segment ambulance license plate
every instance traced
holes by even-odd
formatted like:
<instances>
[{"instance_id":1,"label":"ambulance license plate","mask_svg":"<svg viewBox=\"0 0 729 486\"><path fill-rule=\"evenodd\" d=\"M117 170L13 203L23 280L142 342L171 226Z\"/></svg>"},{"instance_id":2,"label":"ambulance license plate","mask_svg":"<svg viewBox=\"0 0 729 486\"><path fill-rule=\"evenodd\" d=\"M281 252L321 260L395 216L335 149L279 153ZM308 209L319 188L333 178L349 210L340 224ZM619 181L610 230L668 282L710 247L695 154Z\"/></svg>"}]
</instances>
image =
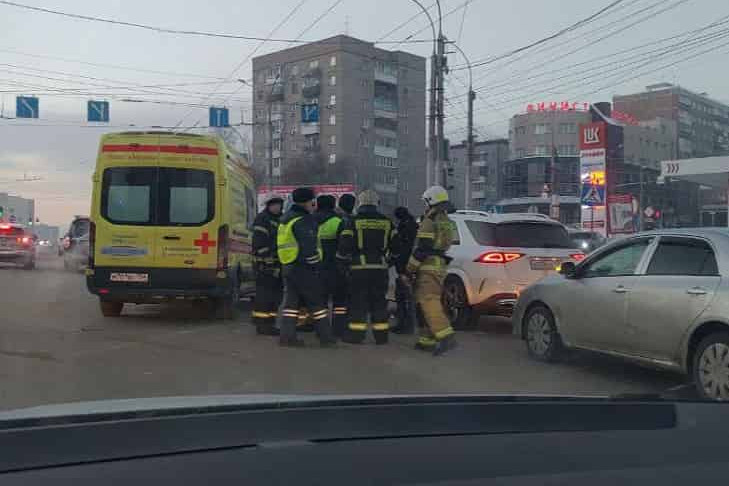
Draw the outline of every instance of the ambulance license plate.
<instances>
[{"instance_id":1,"label":"ambulance license plate","mask_svg":"<svg viewBox=\"0 0 729 486\"><path fill-rule=\"evenodd\" d=\"M110 281L113 282L141 283L148 283L149 279L149 274L145 273L117 273L115 272L110 274Z\"/></svg>"}]
</instances>

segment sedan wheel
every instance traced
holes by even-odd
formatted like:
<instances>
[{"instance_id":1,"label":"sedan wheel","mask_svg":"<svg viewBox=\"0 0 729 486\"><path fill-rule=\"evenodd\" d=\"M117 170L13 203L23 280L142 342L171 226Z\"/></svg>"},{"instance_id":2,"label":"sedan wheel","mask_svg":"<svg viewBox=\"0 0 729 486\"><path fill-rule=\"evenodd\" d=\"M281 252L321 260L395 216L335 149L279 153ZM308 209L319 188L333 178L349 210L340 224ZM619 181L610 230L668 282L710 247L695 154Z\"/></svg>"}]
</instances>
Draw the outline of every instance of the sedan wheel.
<instances>
[{"instance_id":1,"label":"sedan wheel","mask_svg":"<svg viewBox=\"0 0 729 486\"><path fill-rule=\"evenodd\" d=\"M525 332L527 349L531 356L541 361L551 362L559 360L564 353L564 347L555 325L553 316L550 310L542 305L538 305L529 310L524 319Z\"/></svg>"},{"instance_id":2,"label":"sedan wheel","mask_svg":"<svg viewBox=\"0 0 729 486\"><path fill-rule=\"evenodd\" d=\"M715 333L704 339L699 346L695 355L694 372L694 379L698 393L705 399L721 401L729 400L729 333Z\"/></svg>"}]
</instances>

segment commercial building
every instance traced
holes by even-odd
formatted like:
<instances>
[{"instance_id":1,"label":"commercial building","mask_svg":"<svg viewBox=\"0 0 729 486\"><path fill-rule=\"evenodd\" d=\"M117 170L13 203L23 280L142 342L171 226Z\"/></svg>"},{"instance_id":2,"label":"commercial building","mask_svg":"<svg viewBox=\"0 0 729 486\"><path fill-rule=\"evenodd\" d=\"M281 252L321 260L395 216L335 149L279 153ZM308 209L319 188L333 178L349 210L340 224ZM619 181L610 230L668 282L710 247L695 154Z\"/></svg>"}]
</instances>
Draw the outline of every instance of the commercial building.
<instances>
[{"instance_id":1,"label":"commercial building","mask_svg":"<svg viewBox=\"0 0 729 486\"><path fill-rule=\"evenodd\" d=\"M644 120L660 117L673 121L677 126L673 137L674 151L673 159L696 159L729 154L729 105L712 99L705 93L697 93L676 85L661 83L646 87L646 92L614 97L614 108L629 117L639 120ZM679 188L675 194L680 201L681 213L675 216L675 225L715 225L724 226L727 219L726 212L726 193L720 189L705 188L686 180L674 182L668 177L666 181L669 187ZM664 212L668 217L672 214Z\"/></svg>"},{"instance_id":2,"label":"commercial building","mask_svg":"<svg viewBox=\"0 0 729 486\"><path fill-rule=\"evenodd\" d=\"M15 223L26 225L35 221L35 201L32 199L26 199L19 196L15 196L7 193L0 192L0 222L17 222Z\"/></svg>"},{"instance_id":3,"label":"commercial building","mask_svg":"<svg viewBox=\"0 0 729 486\"><path fill-rule=\"evenodd\" d=\"M664 83L646 86L646 92L627 95L617 95L613 97L613 107L615 111L640 121L652 120L656 118L671 120L677 124L677 129L674 135L675 152L678 159L695 158L729 154L729 105L713 100L705 93L696 93L679 86Z\"/></svg>"},{"instance_id":4,"label":"commercial building","mask_svg":"<svg viewBox=\"0 0 729 486\"><path fill-rule=\"evenodd\" d=\"M465 143L451 146L449 151L452 174L448 177L451 199L457 208L482 209L489 209L499 201L503 182L503 163L508 159L509 151L509 141L505 139L496 139L492 140L475 142L474 146L470 182L471 186L470 203L466 203L467 153L467 147Z\"/></svg>"},{"instance_id":5,"label":"commercial building","mask_svg":"<svg viewBox=\"0 0 729 486\"><path fill-rule=\"evenodd\" d=\"M334 37L253 58L254 127L253 132L253 162L260 169L271 164L275 183L287 184L314 183L354 183L358 190L371 188L380 192L385 212L400 204L416 206L425 187L425 115L426 81L425 58L400 51L389 51L377 48L370 43L340 34Z\"/></svg>"}]
</instances>

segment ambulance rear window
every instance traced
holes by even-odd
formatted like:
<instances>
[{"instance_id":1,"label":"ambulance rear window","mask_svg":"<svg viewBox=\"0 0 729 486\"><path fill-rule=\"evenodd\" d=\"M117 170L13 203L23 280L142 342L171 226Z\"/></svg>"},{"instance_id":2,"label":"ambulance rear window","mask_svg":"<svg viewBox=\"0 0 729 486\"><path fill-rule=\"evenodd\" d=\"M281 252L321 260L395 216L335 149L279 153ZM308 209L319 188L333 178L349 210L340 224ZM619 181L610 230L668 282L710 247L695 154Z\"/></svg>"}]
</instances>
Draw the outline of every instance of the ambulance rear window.
<instances>
[{"instance_id":1,"label":"ambulance rear window","mask_svg":"<svg viewBox=\"0 0 729 486\"><path fill-rule=\"evenodd\" d=\"M104 218L113 223L120 224L143 225L150 225L155 224L155 217L154 212L157 175L157 168L147 167L118 167L104 170L101 202L102 206L101 211Z\"/></svg>"}]
</instances>

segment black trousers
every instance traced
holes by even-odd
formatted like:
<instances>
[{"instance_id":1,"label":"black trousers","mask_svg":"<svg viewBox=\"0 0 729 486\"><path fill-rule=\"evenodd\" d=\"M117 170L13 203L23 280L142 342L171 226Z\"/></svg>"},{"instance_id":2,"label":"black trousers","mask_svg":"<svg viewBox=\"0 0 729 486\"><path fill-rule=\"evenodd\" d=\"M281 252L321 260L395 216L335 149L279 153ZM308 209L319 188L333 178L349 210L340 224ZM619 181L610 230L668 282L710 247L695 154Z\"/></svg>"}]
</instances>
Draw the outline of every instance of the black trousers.
<instances>
[{"instance_id":1,"label":"black trousers","mask_svg":"<svg viewBox=\"0 0 729 486\"><path fill-rule=\"evenodd\" d=\"M331 323L333 334L336 338L342 338L349 322L349 276L335 267L325 267L321 272L321 278L325 294L324 301L328 306L331 302Z\"/></svg>"},{"instance_id":2,"label":"black trousers","mask_svg":"<svg viewBox=\"0 0 729 486\"><path fill-rule=\"evenodd\" d=\"M320 274L315 267L303 264L284 265L283 272L284 294L278 318L280 333L281 342L290 342L297 338L296 327L300 308L305 307L314 323L319 338L324 344L333 341L331 329L328 319L329 313L324 300L325 295Z\"/></svg>"},{"instance_id":3,"label":"black trousers","mask_svg":"<svg viewBox=\"0 0 729 486\"><path fill-rule=\"evenodd\" d=\"M258 334L271 334L274 332L278 308L281 302L282 294L282 282L279 268L270 268L258 272L256 276L256 292L253 307L252 315Z\"/></svg>"},{"instance_id":4,"label":"black trousers","mask_svg":"<svg viewBox=\"0 0 729 486\"><path fill-rule=\"evenodd\" d=\"M388 270L384 269L353 269L351 273L350 312L350 320L344 340L351 343L362 343L365 339L368 327L368 315L372 325L373 335L377 344L385 344L388 340L389 327L386 296L388 288L389 277Z\"/></svg>"},{"instance_id":5,"label":"black trousers","mask_svg":"<svg viewBox=\"0 0 729 486\"><path fill-rule=\"evenodd\" d=\"M418 317L415 315L415 304L412 293L412 288L407 288L398 275L395 287L395 297L397 306L396 315L398 332L405 333L412 333L414 330L414 323Z\"/></svg>"}]
</instances>

